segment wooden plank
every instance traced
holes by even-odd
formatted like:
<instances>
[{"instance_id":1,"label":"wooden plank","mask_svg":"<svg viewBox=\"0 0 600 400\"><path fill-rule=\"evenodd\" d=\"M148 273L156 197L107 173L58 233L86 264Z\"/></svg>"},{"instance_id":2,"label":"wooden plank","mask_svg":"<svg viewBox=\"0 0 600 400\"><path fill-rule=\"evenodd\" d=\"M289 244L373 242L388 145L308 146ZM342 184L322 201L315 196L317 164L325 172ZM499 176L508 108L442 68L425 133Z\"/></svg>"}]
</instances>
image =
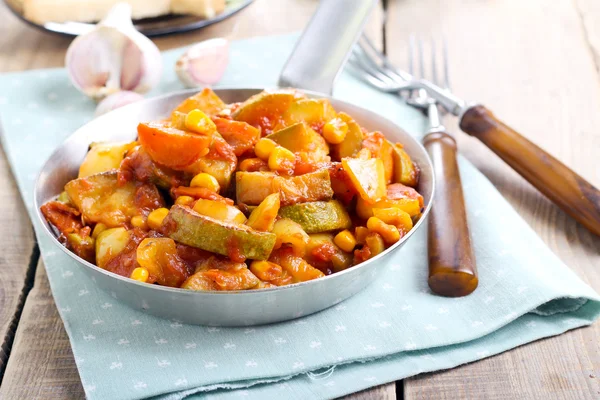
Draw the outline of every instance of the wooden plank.
<instances>
[{"instance_id":1,"label":"wooden plank","mask_svg":"<svg viewBox=\"0 0 600 400\"><path fill-rule=\"evenodd\" d=\"M12 176L3 149L0 153L0 214L0 232L3 238L3 249L0 261L0 381L1 381L20 314L27 293L32 283L33 278L31 274L30 260L34 254L34 241L32 229L23 204L18 193L16 185ZM3 13L7 12L0 6L0 18L3 22L0 26L0 70L4 69L12 53L12 47L7 46L13 38L7 31L11 21L5 21Z\"/></svg>"},{"instance_id":2,"label":"wooden plank","mask_svg":"<svg viewBox=\"0 0 600 400\"><path fill-rule=\"evenodd\" d=\"M600 33L594 21L600 21L600 10L595 0L560 0L549 2L543 0L490 2L475 2L467 0L422 0L418 1L389 1L387 33L388 53L396 63L406 66L408 34L415 32L426 39L444 33L449 40L450 72L454 92L468 99L480 101L518 130L572 168L595 185L600 187L600 171L597 164L600 139L596 131L600 123L600 95L597 65ZM425 375L405 380L405 399L508 398L540 398L593 399L600 397L600 381L597 377L600 370L600 324L534 343L476 363L445 372ZM462 153L488 177L558 256L594 288L600 289L600 240L579 226L475 139L457 133ZM455 120L446 123L457 132Z\"/></svg>"},{"instance_id":3,"label":"wooden plank","mask_svg":"<svg viewBox=\"0 0 600 400\"><path fill-rule=\"evenodd\" d=\"M0 391L0 398L83 398L83 392L68 340L51 295L45 270L41 261L37 269L34 286L27 299L12 350L10 359ZM277 1L258 0L236 17L196 32L156 39L156 43L164 50L186 45L214 37L224 37L236 39L272 34L281 34L302 30L317 5L315 1L301 0ZM64 55L70 39L39 32L21 23L4 8L0 6L0 20L4 21L0 29L0 72L16 71L34 68L59 67L63 65ZM354 399L396 399L395 384L389 384L347 397ZM379 6L365 29L375 43L382 43L383 12ZM20 216L25 219L18 226L30 227L24 212L19 212ZM0 223L9 226L4 219L9 213L0 213ZM0 204L10 206L18 200L8 199ZM0 177L10 178L9 172L0 169ZM0 285L4 283L4 276L0 275ZM265 20L265 24L257 23ZM4 191L1 196L7 195Z\"/></svg>"},{"instance_id":4,"label":"wooden plank","mask_svg":"<svg viewBox=\"0 0 600 400\"><path fill-rule=\"evenodd\" d=\"M75 364L69 341L52 296L46 272L41 259L37 267L34 286L28 296L18 328L11 354L7 367L5 377L0 388L0 398L12 399L55 398L73 399L84 397L83 388Z\"/></svg>"},{"instance_id":5,"label":"wooden plank","mask_svg":"<svg viewBox=\"0 0 600 400\"><path fill-rule=\"evenodd\" d=\"M396 392L396 383L389 383L372 388L359 392L346 396L340 399L347 400L395 400L399 398Z\"/></svg>"},{"instance_id":6,"label":"wooden plank","mask_svg":"<svg viewBox=\"0 0 600 400\"><path fill-rule=\"evenodd\" d=\"M32 257L37 258L37 253L33 253L35 246L31 224L11 173L3 149L0 153L0 209L0 229L3 239L3 249L0 261L0 383L2 379L12 344L16 328L27 293L32 285L34 264L30 266ZM16 22L14 17L4 18L8 10L0 6L0 53L0 71L9 70L12 56L16 58L17 49L11 45L18 42L10 31L11 26Z\"/></svg>"},{"instance_id":7,"label":"wooden plank","mask_svg":"<svg viewBox=\"0 0 600 400\"><path fill-rule=\"evenodd\" d=\"M4 152L0 151L0 200L0 233L3 239L3 249L0 258L0 382L3 374L19 316L28 290L32 282L32 277L30 273L30 259L35 255L33 233L23 204L20 198L14 181L10 173Z\"/></svg>"}]
</instances>

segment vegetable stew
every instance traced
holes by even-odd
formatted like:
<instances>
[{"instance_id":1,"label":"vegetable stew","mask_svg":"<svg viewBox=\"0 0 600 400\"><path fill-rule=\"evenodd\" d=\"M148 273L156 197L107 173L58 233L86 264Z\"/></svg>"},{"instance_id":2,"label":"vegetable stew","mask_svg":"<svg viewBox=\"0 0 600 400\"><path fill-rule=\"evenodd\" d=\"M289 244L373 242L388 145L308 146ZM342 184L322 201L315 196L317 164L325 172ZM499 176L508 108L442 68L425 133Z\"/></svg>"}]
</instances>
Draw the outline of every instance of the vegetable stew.
<instances>
[{"instance_id":1,"label":"vegetable stew","mask_svg":"<svg viewBox=\"0 0 600 400\"><path fill-rule=\"evenodd\" d=\"M193 290L243 290L269 288L315 279L350 268L375 256L398 241L410 231L424 209L423 198L416 190L420 171L400 143L392 143L380 132L371 132L358 124L350 115L336 111L327 99L312 99L295 90L264 91L241 103L225 104L211 89L205 89L179 105L167 119L139 123L136 141L129 143L93 143L80 167L78 177L66 184L60 197L41 206L43 215L59 234L60 241L78 256L108 271L143 282Z\"/></svg>"}]
</instances>

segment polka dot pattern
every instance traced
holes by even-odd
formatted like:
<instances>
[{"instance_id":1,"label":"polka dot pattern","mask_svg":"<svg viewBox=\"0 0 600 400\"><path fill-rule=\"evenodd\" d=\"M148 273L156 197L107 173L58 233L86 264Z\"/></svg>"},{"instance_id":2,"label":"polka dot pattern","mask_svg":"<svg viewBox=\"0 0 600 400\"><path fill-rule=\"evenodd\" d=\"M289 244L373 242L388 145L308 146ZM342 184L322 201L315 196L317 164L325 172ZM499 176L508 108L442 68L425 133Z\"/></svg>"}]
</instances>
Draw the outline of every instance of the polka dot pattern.
<instances>
[{"instance_id":1,"label":"polka dot pattern","mask_svg":"<svg viewBox=\"0 0 600 400\"><path fill-rule=\"evenodd\" d=\"M591 323L600 310L598 296L557 259L484 177L463 158L460 163L481 284L477 291L466 298L450 299L432 295L426 285L427 268L424 228L400 251L386 261L387 267L372 285L354 297L320 313L297 320L268 326L241 328L201 327L165 320L129 309L112 296L99 290L75 263L42 234L37 220L34 224L57 306L67 329L85 392L89 399L123 398L128 399L152 397L177 400L186 396L208 398L285 399L331 398L423 372L447 368L502 352L521 344ZM0 75L0 111L3 145L29 212L33 213L32 194L38 171L54 149L75 130L93 118L95 104L71 86L63 69ZM273 87L297 36L246 39L232 44L231 62L220 86ZM374 110L390 118L411 133L418 134L425 125L422 116L391 95L382 95L344 73L336 84L336 96ZM184 89L170 67L183 50L174 50L164 54L165 72L161 85L149 95Z\"/></svg>"}]
</instances>

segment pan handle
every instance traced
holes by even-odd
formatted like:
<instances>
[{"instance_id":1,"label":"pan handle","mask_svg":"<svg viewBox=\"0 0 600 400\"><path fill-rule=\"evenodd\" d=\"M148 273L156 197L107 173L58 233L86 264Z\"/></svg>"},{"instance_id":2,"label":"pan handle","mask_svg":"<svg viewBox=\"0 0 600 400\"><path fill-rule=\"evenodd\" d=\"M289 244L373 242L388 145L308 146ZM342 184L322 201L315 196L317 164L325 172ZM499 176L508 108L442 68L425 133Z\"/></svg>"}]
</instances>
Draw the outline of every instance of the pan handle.
<instances>
[{"instance_id":1,"label":"pan handle","mask_svg":"<svg viewBox=\"0 0 600 400\"><path fill-rule=\"evenodd\" d=\"M304 30L293 51L282 70L278 83L279 87L293 87L327 94L331 95L336 77L349 56L352 47L358 38L371 11L378 0L321 0L315 13Z\"/></svg>"}]
</instances>

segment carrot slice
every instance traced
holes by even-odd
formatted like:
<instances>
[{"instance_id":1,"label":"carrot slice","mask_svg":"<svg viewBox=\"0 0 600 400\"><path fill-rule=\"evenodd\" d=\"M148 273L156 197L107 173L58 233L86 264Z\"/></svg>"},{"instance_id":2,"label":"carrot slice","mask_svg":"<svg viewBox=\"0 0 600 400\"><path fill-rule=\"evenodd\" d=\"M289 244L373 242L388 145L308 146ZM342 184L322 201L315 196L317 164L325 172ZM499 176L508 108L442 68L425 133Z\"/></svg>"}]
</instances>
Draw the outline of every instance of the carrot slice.
<instances>
[{"instance_id":1,"label":"carrot slice","mask_svg":"<svg viewBox=\"0 0 600 400\"><path fill-rule=\"evenodd\" d=\"M212 136L201 135L180 130L172 127L169 122L162 122L156 122L140 123L138 126L138 135L140 143L148 153L152 159L158 163L173 169L180 170L192 164L200 157L205 154L212 140Z\"/></svg>"}]
</instances>

